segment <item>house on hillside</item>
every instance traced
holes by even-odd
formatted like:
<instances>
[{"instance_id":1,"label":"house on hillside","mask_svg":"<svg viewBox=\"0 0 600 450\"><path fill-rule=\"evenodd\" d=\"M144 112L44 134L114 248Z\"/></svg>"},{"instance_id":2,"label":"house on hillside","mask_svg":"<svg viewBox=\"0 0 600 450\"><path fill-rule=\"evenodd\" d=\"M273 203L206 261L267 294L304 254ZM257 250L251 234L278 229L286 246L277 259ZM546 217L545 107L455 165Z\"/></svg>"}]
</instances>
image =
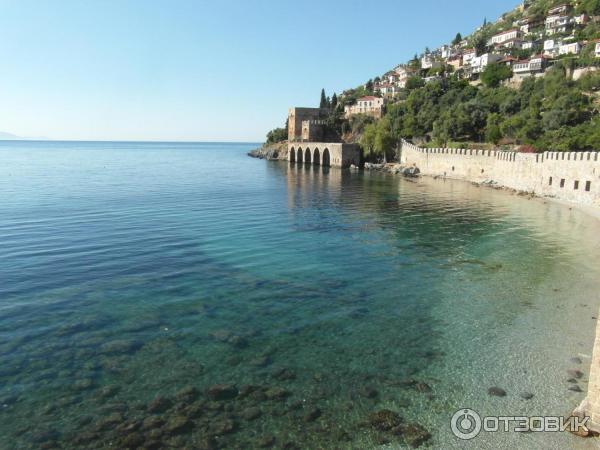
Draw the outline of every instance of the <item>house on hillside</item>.
<instances>
[{"instance_id":1,"label":"house on hillside","mask_svg":"<svg viewBox=\"0 0 600 450\"><path fill-rule=\"evenodd\" d=\"M471 74L478 74L484 71L486 67L490 64L496 63L502 59L502 55L489 53L487 53L480 56L474 58L471 62Z\"/></svg>"},{"instance_id":2,"label":"house on hillside","mask_svg":"<svg viewBox=\"0 0 600 450\"><path fill-rule=\"evenodd\" d=\"M571 10L571 5L567 3L563 3L552 8L548 10L548 16L559 15L567 15Z\"/></svg>"},{"instance_id":3,"label":"house on hillside","mask_svg":"<svg viewBox=\"0 0 600 450\"><path fill-rule=\"evenodd\" d=\"M523 48L523 44L524 44L523 40L519 38L514 38L495 45L496 50L497 49L502 48L512 48L519 49Z\"/></svg>"},{"instance_id":4,"label":"house on hillside","mask_svg":"<svg viewBox=\"0 0 600 450\"><path fill-rule=\"evenodd\" d=\"M530 59L526 60L515 61L512 67L513 72L515 80L521 80L525 78L541 74L545 71L548 65L547 59L542 55L533 55Z\"/></svg>"},{"instance_id":5,"label":"house on hillside","mask_svg":"<svg viewBox=\"0 0 600 450\"><path fill-rule=\"evenodd\" d=\"M395 68L394 71L397 75L397 86L400 88L405 88L406 86L407 80L413 75L413 71L412 71L408 69L404 66L400 65Z\"/></svg>"},{"instance_id":6,"label":"house on hillside","mask_svg":"<svg viewBox=\"0 0 600 450\"><path fill-rule=\"evenodd\" d=\"M512 68L514 64L514 63L518 61L517 59L511 56L506 56L497 62L500 64L508 66L510 68Z\"/></svg>"},{"instance_id":7,"label":"house on hillside","mask_svg":"<svg viewBox=\"0 0 600 450\"><path fill-rule=\"evenodd\" d=\"M371 116L375 118L380 118L382 117L384 102L383 98L372 96L367 96L358 99L356 104L350 105L345 106L345 117L348 118L354 115L359 114L363 114Z\"/></svg>"},{"instance_id":8,"label":"house on hillside","mask_svg":"<svg viewBox=\"0 0 600 450\"><path fill-rule=\"evenodd\" d=\"M455 71L458 70L463 67L463 56L461 55L458 55L451 57L447 60L447 64L453 67Z\"/></svg>"},{"instance_id":9,"label":"house on hillside","mask_svg":"<svg viewBox=\"0 0 600 450\"><path fill-rule=\"evenodd\" d=\"M522 33L519 29L513 28L515 29L508 30L497 34L491 37L491 38L488 42L489 46L503 44L509 41L522 38Z\"/></svg>"},{"instance_id":10,"label":"house on hillside","mask_svg":"<svg viewBox=\"0 0 600 450\"><path fill-rule=\"evenodd\" d=\"M434 67L438 67L442 64L438 61L437 62L432 54L425 54L421 59L421 65L422 69L430 69Z\"/></svg>"},{"instance_id":11,"label":"house on hillside","mask_svg":"<svg viewBox=\"0 0 600 450\"><path fill-rule=\"evenodd\" d=\"M574 42L572 43L566 43L559 46L559 55L566 55L571 54L578 55L581 51L582 47L580 43L578 42Z\"/></svg>"},{"instance_id":12,"label":"house on hillside","mask_svg":"<svg viewBox=\"0 0 600 450\"><path fill-rule=\"evenodd\" d=\"M546 33L550 35L561 33L565 33L569 31L572 27L572 23L570 17L565 15L552 15L547 17L545 23Z\"/></svg>"},{"instance_id":13,"label":"house on hillside","mask_svg":"<svg viewBox=\"0 0 600 450\"><path fill-rule=\"evenodd\" d=\"M462 58L462 64L465 65L470 65L472 60L472 59L476 57L476 50L474 49L467 49L463 51Z\"/></svg>"},{"instance_id":14,"label":"house on hillside","mask_svg":"<svg viewBox=\"0 0 600 450\"><path fill-rule=\"evenodd\" d=\"M599 58L600 58L600 39L596 42L595 49L595 56Z\"/></svg>"},{"instance_id":15,"label":"house on hillside","mask_svg":"<svg viewBox=\"0 0 600 450\"><path fill-rule=\"evenodd\" d=\"M562 40L554 39L544 40L543 51L544 56L549 57L556 57L559 55L559 51L560 47L562 44Z\"/></svg>"}]
</instances>

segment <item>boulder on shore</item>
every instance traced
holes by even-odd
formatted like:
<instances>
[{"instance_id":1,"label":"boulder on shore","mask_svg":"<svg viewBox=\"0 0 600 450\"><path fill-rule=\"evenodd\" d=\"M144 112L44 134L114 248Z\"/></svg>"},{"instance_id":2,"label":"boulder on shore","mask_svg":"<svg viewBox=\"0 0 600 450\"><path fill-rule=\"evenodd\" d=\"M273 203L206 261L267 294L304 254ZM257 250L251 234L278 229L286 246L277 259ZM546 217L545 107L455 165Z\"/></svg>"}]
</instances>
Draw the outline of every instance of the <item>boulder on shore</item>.
<instances>
[{"instance_id":1,"label":"boulder on shore","mask_svg":"<svg viewBox=\"0 0 600 450\"><path fill-rule=\"evenodd\" d=\"M403 169L402 171L402 175L406 177L418 177L420 173L420 169L415 166L411 166L413 167L408 167Z\"/></svg>"}]
</instances>

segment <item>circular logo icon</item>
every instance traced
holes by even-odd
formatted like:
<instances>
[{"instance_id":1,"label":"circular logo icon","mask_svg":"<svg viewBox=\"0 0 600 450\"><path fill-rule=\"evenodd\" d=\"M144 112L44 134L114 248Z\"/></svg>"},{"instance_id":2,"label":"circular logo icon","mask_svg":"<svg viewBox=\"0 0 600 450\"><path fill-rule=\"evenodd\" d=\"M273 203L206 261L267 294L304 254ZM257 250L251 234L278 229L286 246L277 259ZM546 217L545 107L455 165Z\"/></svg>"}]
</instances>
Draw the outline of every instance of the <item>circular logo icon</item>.
<instances>
[{"instance_id":1,"label":"circular logo icon","mask_svg":"<svg viewBox=\"0 0 600 450\"><path fill-rule=\"evenodd\" d=\"M461 409L454 414L451 420L451 428L454 435L462 440L469 440L475 438L480 433L482 426L481 418L476 411L469 409Z\"/></svg>"}]
</instances>

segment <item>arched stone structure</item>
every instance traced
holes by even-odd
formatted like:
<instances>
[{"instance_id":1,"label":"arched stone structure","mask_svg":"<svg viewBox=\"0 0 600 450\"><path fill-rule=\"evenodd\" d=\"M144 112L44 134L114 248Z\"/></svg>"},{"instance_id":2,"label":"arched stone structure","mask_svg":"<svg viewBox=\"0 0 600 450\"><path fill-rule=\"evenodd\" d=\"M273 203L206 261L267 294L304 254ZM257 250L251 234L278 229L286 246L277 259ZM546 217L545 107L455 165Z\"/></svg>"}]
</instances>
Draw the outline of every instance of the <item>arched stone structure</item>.
<instances>
[{"instance_id":1,"label":"arched stone structure","mask_svg":"<svg viewBox=\"0 0 600 450\"><path fill-rule=\"evenodd\" d=\"M322 164L324 167L328 167L331 166L331 159L330 152L328 148L325 148L323 152Z\"/></svg>"},{"instance_id":2,"label":"arched stone structure","mask_svg":"<svg viewBox=\"0 0 600 450\"><path fill-rule=\"evenodd\" d=\"M326 167L348 167L353 164L357 166L360 164L361 158L360 148L354 144L334 143L312 142L306 142L302 143L296 142L290 142L288 145L288 161L299 164L304 163L318 165Z\"/></svg>"}]
</instances>

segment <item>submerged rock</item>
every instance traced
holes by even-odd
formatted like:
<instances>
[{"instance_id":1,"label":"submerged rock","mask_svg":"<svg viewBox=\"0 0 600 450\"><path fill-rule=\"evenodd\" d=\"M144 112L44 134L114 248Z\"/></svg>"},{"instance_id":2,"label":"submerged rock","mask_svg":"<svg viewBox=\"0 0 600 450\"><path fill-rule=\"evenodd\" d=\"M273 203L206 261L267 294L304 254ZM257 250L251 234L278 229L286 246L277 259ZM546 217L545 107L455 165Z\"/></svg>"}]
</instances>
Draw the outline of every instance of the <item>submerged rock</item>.
<instances>
[{"instance_id":1,"label":"submerged rock","mask_svg":"<svg viewBox=\"0 0 600 450\"><path fill-rule=\"evenodd\" d=\"M269 448L274 446L276 441L275 437L273 436L265 436L257 439L256 444L259 448Z\"/></svg>"},{"instance_id":2,"label":"submerged rock","mask_svg":"<svg viewBox=\"0 0 600 450\"><path fill-rule=\"evenodd\" d=\"M501 388L497 387L491 387L488 389L488 393L490 396L505 397L507 394L505 390Z\"/></svg>"},{"instance_id":3,"label":"submerged rock","mask_svg":"<svg viewBox=\"0 0 600 450\"><path fill-rule=\"evenodd\" d=\"M581 358L577 357L572 357L571 359L570 357L570 362L576 364L582 364L582 362Z\"/></svg>"},{"instance_id":4,"label":"submerged rock","mask_svg":"<svg viewBox=\"0 0 600 450\"><path fill-rule=\"evenodd\" d=\"M264 391L266 398L271 400L276 399L283 399L289 396L290 392L287 390L283 388L278 387L274 387L268 389Z\"/></svg>"},{"instance_id":5,"label":"submerged rock","mask_svg":"<svg viewBox=\"0 0 600 450\"><path fill-rule=\"evenodd\" d=\"M395 434L400 434L408 445L414 448L419 447L431 438L431 434L423 426L413 423L408 424L402 424L397 427L393 430Z\"/></svg>"},{"instance_id":6,"label":"submerged rock","mask_svg":"<svg viewBox=\"0 0 600 450\"><path fill-rule=\"evenodd\" d=\"M135 340L131 340L123 339L121 340L116 340L108 342L102 345L100 351L106 354L128 354L132 353L136 351L142 347L142 342Z\"/></svg>"},{"instance_id":7,"label":"submerged rock","mask_svg":"<svg viewBox=\"0 0 600 450\"><path fill-rule=\"evenodd\" d=\"M274 370L272 376L276 379L280 381L292 380L296 378L296 377L295 373L288 368L281 368Z\"/></svg>"},{"instance_id":8,"label":"submerged rock","mask_svg":"<svg viewBox=\"0 0 600 450\"><path fill-rule=\"evenodd\" d=\"M569 387L568 390L575 392L583 392L581 388L577 385L573 385Z\"/></svg>"},{"instance_id":9,"label":"submerged rock","mask_svg":"<svg viewBox=\"0 0 600 450\"><path fill-rule=\"evenodd\" d=\"M303 417L304 422L313 422L318 418L320 417L322 413L320 409L318 408L313 408Z\"/></svg>"},{"instance_id":10,"label":"submerged rock","mask_svg":"<svg viewBox=\"0 0 600 450\"><path fill-rule=\"evenodd\" d=\"M210 387L207 392L208 397L214 400L227 400L235 398L238 394L238 390L235 385L227 384L218 384Z\"/></svg>"},{"instance_id":11,"label":"submerged rock","mask_svg":"<svg viewBox=\"0 0 600 450\"><path fill-rule=\"evenodd\" d=\"M535 395L529 392L524 392L520 394L521 398L526 399L524 400L529 400L533 398L534 396Z\"/></svg>"},{"instance_id":12,"label":"submerged rock","mask_svg":"<svg viewBox=\"0 0 600 450\"><path fill-rule=\"evenodd\" d=\"M385 409L370 414L368 418L369 424L374 428L380 431L389 431L398 426L402 423L402 419L399 414L390 410Z\"/></svg>"},{"instance_id":13,"label":"submerged rock","mask_svg":"<svg viewBox=\"0 0 600 450\"><path fill-rule=\"evenodd\" d=\"M249 407L244 410L240 413L240 417L248 421L251 421L256 419L261 416L262 412L261 411L258 407Z\"/></svg>"},{"instance_id":14,"label":"submerged rock","mask_svg":"<svg viewBox=\"0 0 600 450\"><path fill-rule=\"evenodd\" d=\"M192 386L187 386L176 392L175 397L177 400L182 401L192 401L196 399L198 397L199 393L198 389Z\"/></svg>"},{"instance_id":15,"label":"submerged rock","mask_svg":"<svg viewBox=\"0 0 600 450\"><path fill-rule=\"evenodd\" d=\"M156 396L148 405L147 411L151 413L161 413L169 409L172 405L172 401L166 397L160 396Z\"/></svg>"},{"instance_id":16,"label":"submerged rock","mask_svg":"<svg viewBox=\"0 0 600 450\"><path fill-rule=\"evenodd\" d=\"M568 369L567 372L569 376L579 379L583 377L584 373L580 370L575 368L571 369Z\"/></svg>"},{"instance_id":17,"label":"submerged rock","mask_svg":"<svg viewBox=\"0 0 600 450\"><path fill-rule=\"evenodd\" d=\"M175 434L182 433L188 431L192 428L192 423L187 417L183 416L174 416L169 419L165 425L164 429L166 433L171 434Z\"/></svg>"},{"instance_id":18,"label":"submerged rock","mask_svg":"<svg viewBox=\"0 0 600 450\"><path fill-rule=\"evenodd\" d=\"M209 425L210 432L216 435L222 435L230 433L236 430L236 423L232 419L228 418L223 418L225 419L220 419L213 422Z\"/></svg>"}]
</instances>

